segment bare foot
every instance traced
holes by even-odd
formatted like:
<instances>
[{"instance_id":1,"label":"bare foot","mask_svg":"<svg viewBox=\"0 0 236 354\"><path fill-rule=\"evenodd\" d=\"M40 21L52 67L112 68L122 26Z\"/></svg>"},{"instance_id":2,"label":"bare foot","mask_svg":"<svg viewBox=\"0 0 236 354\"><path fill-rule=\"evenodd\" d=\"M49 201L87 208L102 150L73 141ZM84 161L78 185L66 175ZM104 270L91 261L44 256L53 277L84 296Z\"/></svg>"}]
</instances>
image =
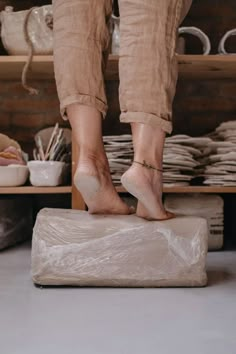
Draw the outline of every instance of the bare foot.
<instances>
[{"instance_id":1,"label":"bare foot","mask_svg":"<svg viewBox=\"0 0 236 354\"><path fill-rule=\"evenodd\" d=\"M89 213L94 214L120 214L125 215L129 214L134 213L133 209L128 207L122 200L117 193L111 179L107 158L103 156L99 158L96 156L90 156L85 158L80 158L78 166L76 173L74 177L74 181L75 185L82 195L86 204L88 208Z\"/></svg>"},{"instance_id":2,"label":"bare foot","mask_svg":"<svg viewBox=\"0 0 236 354\"><path fill-rule=\"evenodd\" d=\"M122 175L121 181L126 190L133 195L138 199L138 205L136 215L140 217L144 218L148 220L167 220L173 218L174 216L173 214L165 210L162 201L162 173L158 171L147 168L137 164L133 163L133 164L123 176Z\"/></svg>"}]
</instances>

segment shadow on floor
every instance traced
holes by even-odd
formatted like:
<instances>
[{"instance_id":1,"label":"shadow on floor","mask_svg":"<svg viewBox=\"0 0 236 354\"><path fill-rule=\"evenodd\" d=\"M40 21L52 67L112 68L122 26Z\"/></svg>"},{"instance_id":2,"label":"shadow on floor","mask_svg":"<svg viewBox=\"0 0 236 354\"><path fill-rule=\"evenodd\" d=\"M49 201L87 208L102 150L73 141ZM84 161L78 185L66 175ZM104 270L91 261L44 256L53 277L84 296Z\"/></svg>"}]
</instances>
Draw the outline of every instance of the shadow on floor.
<instances>
[{"instance_id":1,"label":"shadow on floor","mask_svg":"<svg viewBox=\"0 0 236 354\"><path fill-rule=\"evenodd\" d=\"M227 271L223 269L213 269L215 270L211 270L207 271L208 281L208 286L212 286L227 282L234 278L233 274L232 274Z\"/></svg>"}]
</instances>

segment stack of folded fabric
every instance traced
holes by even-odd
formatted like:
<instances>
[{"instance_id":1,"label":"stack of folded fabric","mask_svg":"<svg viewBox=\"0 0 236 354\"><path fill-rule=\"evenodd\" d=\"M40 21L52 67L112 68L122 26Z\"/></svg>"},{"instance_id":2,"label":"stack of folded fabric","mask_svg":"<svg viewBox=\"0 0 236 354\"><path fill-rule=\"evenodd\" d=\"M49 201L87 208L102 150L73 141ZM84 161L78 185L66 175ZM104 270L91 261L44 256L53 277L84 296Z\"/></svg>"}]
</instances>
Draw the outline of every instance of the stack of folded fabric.
<instances>
[{"instance_id":1,"label":"stack of folded fabric","mask_svg":"<svg viewBox=\"0 0 236 354\"><path fill-rule=\"evenodd\" d=\"M196 169L200 166L200 162L198 160L202 155L202 151L204 148L211 140L210 138L195 138L185 135L176 135L166 139L164 151L163 168L164 166L164 184L168 186L177 185L188 185L192 179L196 177Z\"/></svg>"},{"instance_id":2,"label":"stack of folded fabric","mask_svg":"<svg viewBox=\"0 0 236 354\"><path fill-rule=\"evenodd\" d=\"M230 121L221 124L215 131L213 134L215 141L209 144L205 152L205 155L209 155L205 162L205 166L204 175L205 179L204 184L211 185L236 186L236 121Z\"/></svg>"},{"instance_id":3,"label":"stack of folded fabric","mask_svg":"<svg viewBox=\"0 0 236 354\"><path fill-rule=\"evenodd\" d=\"M109 162L111 173L112 179L115 186L120 186L120 179L123 173L129 168L132 163L133 159L133 148L132 139L131 135L122 135L118 136L105 136L103 139L106 152Z\"/></svg>"},{"instance_id":4,"label":"stack of folded fabric","mask_svg":"<svg viewBox=\"0 0 236 354\"><path fill-rule=\"evenodd\" d=\"M202 138L194 138L184 135L176 135L166 139L164 151L163 169L164 169L163 177L164 185L169 186L173 185L176 186L189 185L190 181L196 176L196 168L201 164L198 160L202 155L202 151L206 145L213 141L209 138L204 137ZM128 168L132 164L133 156L133 147L131 135L122 135L120 136L108 136L104 137L104 143L110 166L113 181L115 185L120 185L120 180L121 176Z\"/></svg>"}]
</instances>

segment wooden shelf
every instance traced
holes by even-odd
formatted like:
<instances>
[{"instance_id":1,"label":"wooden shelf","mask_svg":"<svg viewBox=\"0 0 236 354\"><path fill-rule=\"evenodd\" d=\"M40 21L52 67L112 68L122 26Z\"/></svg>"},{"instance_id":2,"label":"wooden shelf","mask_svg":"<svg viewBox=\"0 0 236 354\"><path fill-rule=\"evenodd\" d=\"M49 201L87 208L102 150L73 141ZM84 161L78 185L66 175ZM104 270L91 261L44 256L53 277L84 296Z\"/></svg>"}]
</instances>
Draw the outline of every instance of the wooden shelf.
<instances>
[{"instance_id":1,"label":"wooden shelf","mask_svg":"<svg viewBox=\"0 0 236 354\"><path fill-rule=\"evenodd\" d=\"M164 187L164 193L178 194L179 193L208 193L213 194L211 193L220 194L236 194L236 186L234 187L211 186L190 186L180 187L176 186L178 187ZM127 193L127 191L122 187L116 187L116 190L120 193Z\"/></svg>"},{"instance_id":2,"label":"wooden shelf","mask_svg":"<svg viewBox=\"0 0 236 354\"><path fill-rule=\"evenodd\" d=\"M187 78L213 78L220 79L227 78L236 79L236 55L230 55L226 56L220 55L211 55L207 56L199 55L179 55L178 57L180 77ZM27 59L25 56L0 56L0 80L20 80L23 67ZM53 60L52 56L35 56L33 60L31 74L28 76L32 79L42 80L54 78L53 64ZM106 77L107 80L118 80L118 56L110 55L107 68Z\"/></svg>"},{"instance_id":3,"label":"wooden shelf","mask_svg":"<svg viewBox=\"0 0 236 354\"><path fill-rule=\"evenodd\" d=\"M20 80L23 68L27 60L27 56L0 56L0 80ZM53 56L34 56L30 71L28 75L29 79L42 80L49 80L54 79ZM106 75L106 80L113 80L118 78L118 56L111 55L109 58Z\"/></svg>"},{"instance_id":4,"label":"wooden shelf","mask_svg":"<svg viewBox=\"0 0 236 354\"><path fill-rule=\"evenodd\" d=\"M27 56L0 56L0 79L5 80L20 80L22 72L24 65L27 60ZM31 69L33 69L29 73L29 78L43 80L47 79L51 79L54 77L53 66L53 60L52 56L34 56L32 65Z\"/></svg>"},{"instance_id":5,"label":"wooden shelf","mask_svg":"<svg viewBox=\"0 0 236 354\"><path fill-rule=\"evenodd\" d=\"M72 190L72 187L70 186L49 187L40 187L26 186L22 186L20 187L0 187L0 195L3 194L70 194Z\"/></svg>"},{"instance_id":6,"label":"wooden shelf","mask_svg":"<svg viewBox=\"0 0 236 354\"><path fill-rule=\"evenodd\" d=\"M236 79L236 55L210 55L206 56L200 55L181 55L178 57L180 77L185 78L191 78L198 79L196 78L205 79L226 79L224 78L232 79Z\"/></svg>"},{"instance_id":7,"label":"wooden shelf","mask_svg":"<svg viewBox=\"0 0 236 354\"><path fill-rule=\"evenodd\" d=\"M0 195L3 194L69 194L73 191L71 186L47 187L20 186L22 187L0 187ZM199 193L232 194L236 193L236 187L207 186L192 186L180 187L164 187L164 193L178 194L179 193ZM117 193L127 193L127 191L121 186L116 187Z\"/></svg>"},{"instance_id":8,"label":"wooden shelf","mask_svg":"<svg viewBox=\"0 0 236 354\"><path fill-rule=\"evenodd\" d=\"M71 186L47 187L22 186L20 187L0 187L0 195L3 194L69 194L73 191ZM204 193L227 194L236 194L236 185L235 187L207 186L188 186L184 187L164 187L164 193L171 193L175 194L182 193ZM127 191L121 186L116 188L118 193L127 193Z\"/></svg>"}]
</instances>

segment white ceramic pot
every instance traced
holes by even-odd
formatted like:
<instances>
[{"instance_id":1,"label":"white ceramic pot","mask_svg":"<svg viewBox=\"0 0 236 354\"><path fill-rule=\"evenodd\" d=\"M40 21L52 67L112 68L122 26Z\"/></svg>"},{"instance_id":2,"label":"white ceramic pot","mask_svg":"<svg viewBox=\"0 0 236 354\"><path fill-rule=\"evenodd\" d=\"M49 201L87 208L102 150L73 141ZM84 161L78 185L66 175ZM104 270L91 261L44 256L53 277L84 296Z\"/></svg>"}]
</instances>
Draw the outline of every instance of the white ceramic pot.
<instances>
[{"instance_id":1,"label":"white ceramic pot","mask_svg":"<svg viewBox=\"0 0 236 354\"><path fill-rule=\"evenodd\" d=\"M27 166L17 165L11 165L7 166L0 166L0 187L14 187L23 185L26 183L29 173L28 167Z\"/></svg>"},{"instance_id":2,"label":"white ceramic pot","mask_svg":"<svg viewBox=\"0 0 236 354\"><path fill-rule=\"evenodd\" d=\"M27 163L30 171L30 181L33 186L57 186L61 184L62 184L64 171L65 167L65 163L64 162L54 161L31 161Z\"/></svg>"},{"instance_id":3,"label":"white ceramic pot","mask_svg":"<svg viewBox=\"0 0 236 354\"><path fill-rule=\"evenodd\" d=\"M45 5L47 6L36 7L29 10L17 11L15 12L12 6L6 6L4 11L0 11L1 31L1 38L5 48L10 55L27 55L29 52L29 46L27 43L26 38L28 36L31 43L34 49L34 54L41 55L48 55L53 53L53 31L47 24L47 18L52 17L52 5ZM26 36L25 30L27 32Z\"/></svg>"},{"instance_id":4,"label":"white ceramic pot","mask_svg":"<svg viewBox=\"0 0 236 354\"><path fill-rule=\"evenodd\" d=\"M203 55L209 55L209 54L211 50L211 43L209 38L203 31L196 27L180 27L178 32L180 37L182 34L190 34L199 38L201 41L203 45Z\"/></svg>"},{"instance_id":5,"label":"white ceramic pot","mask_svg":"<svg viewBox=\"0 0 236 354\"><path fill-rule=\"evenodd\" d=\"M116 15L112 15L112 19L114 24L114 27L112 37L112 54L115 55L119 55L120 47L120 18L115 16Z\"/></svg>"},{"instance_id":6,"label":"white ceramic pot","mask_svg":"<svg viewBox=\"0 0 236 354\"><path fill-rule=\"evenodd\" d=\"M220 54L228 55L229 54L236 54L236 53L228 53L225 47L226 41L232 36L236 36L236 29L232 29L234 30L227 31L223 37L220 41L218 50Z\"/></svg>"}]
</instances>

